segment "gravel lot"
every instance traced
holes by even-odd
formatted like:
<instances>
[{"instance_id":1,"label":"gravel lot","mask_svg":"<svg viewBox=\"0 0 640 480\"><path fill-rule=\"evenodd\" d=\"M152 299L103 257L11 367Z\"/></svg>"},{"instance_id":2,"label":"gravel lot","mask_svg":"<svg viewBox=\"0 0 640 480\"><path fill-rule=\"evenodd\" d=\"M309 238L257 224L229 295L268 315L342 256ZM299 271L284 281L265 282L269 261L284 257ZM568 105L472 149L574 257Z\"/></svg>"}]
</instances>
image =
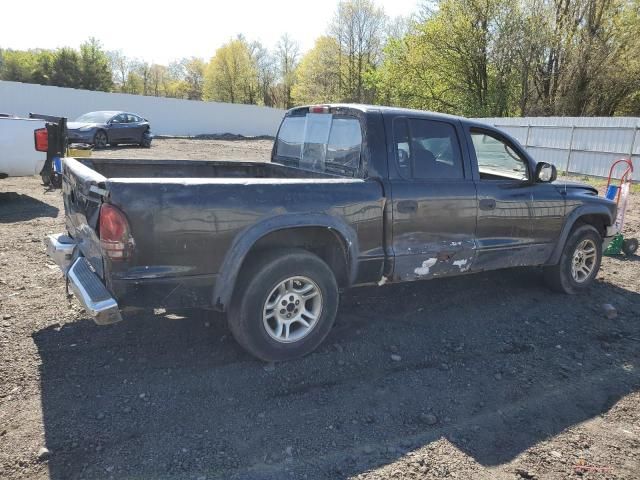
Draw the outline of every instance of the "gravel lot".
<instances>
[{"instance_id":1,"label":"gravel lot","mask_svg":"<svg viewBox=\"0 0 640 480\"><path fill-rule=\"evenodd\" d=\"M428 282L353 290L344 295L336 326L319 351L299 361L268 366L252 359L234 343L221 315L192 311L130 316L119 324L98 328L72 300L68 302L60 272L47 260L41 240L46 234L62 231L64 216L60 193L46 191L37 178L0 180L0 479L66 479L429 479L433 478L486 479L640 479L640 259L606 258L597 283L588 296L570 297L554 294L545 288L536 269L511 270ZM102 152L100 156L176 158L269 158L270 141L157 140L151 149L125 148ZM632 235L640 236L640 195L634 194L628 221ZM601 305L614 304L618 316L608 319Z\"/></svg>"}]
</instances>

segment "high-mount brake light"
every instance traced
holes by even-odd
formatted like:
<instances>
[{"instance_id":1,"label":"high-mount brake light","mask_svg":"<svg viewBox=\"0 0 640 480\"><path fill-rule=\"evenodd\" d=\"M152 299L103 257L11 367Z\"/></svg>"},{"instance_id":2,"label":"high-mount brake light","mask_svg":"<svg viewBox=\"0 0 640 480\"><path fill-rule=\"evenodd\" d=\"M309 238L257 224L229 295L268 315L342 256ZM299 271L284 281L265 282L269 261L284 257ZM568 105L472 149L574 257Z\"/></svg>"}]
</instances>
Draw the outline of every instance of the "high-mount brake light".
<instances>
[{"instance_id":1,"label":"high-mount brake light","mask_svg":"<svg viewBox=\"0 0 640 480\"><path fill-rule=\"evenodd\" d=\"M104 254L108 256L113 261L121 261L127 258L133 245L133 239L130 234L129 224L124 214L116 207L105 202L100 208L99 225L99 231L100 243Z\"/></svg>"},{"instance_id":2,"label":"high-mount brake light","mask_svg":"<svg viewBox=\"0 0 640 480\"><path fill-rule=\"evenodd\" d=\"M48 152L48 133L46 128L42 128L34 131L35 145L36 151L43 152Z\"/></svg>"},{"instance_id":3,"label":"high-mount brake light","mask_svg":"<svg viewBox=\"0 0 640 480\"><path fill-rule=\"evenodd\" d=\"M329 106L323 105L317 105L315 106L310 106L309 109L309 113L325 113L323 114L329 113Z\"/></svg>"}]
</instances>

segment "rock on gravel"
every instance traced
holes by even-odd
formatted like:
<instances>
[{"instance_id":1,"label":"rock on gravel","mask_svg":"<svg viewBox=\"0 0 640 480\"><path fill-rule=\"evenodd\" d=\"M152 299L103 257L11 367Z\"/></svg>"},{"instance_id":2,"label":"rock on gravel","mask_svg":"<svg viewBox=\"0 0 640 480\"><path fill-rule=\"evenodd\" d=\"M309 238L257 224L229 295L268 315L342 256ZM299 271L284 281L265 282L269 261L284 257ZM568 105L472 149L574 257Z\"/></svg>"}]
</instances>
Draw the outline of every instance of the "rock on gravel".
<instances>
[{"instance_id":1,"label":"rock on gravel","mask_svg":"<svg viewBox=\"0 0 640 480\"><path fill-rule=\"evenodd\" d=\"M613 305L609 304L603 304L602 307L603 310L605 315L608 319L615 319L617 316L617 311L615 307Z\"/></svg>"},{"instance_id":2,"label":"rock on gravel","mask_svg":"<svg viewBox=\"0 0 640 480\"><path fill-rule=\"evenodd\" d=\"M37 453L37 457L39 461L44 461L50 458L51 454L51 452L45 447L41 447Z\"/></svg>"},{"instance_id":3,"label":"rock on gravel","mask_svg":"<svg viewBox=\"0 0 640 480\"><path fill-rule=\"evenodd\" d=\"M421 422L427 425L435 425L438 421L437 417L433 414L422 413L419 418Z\"/></svg>"}]
</instances>

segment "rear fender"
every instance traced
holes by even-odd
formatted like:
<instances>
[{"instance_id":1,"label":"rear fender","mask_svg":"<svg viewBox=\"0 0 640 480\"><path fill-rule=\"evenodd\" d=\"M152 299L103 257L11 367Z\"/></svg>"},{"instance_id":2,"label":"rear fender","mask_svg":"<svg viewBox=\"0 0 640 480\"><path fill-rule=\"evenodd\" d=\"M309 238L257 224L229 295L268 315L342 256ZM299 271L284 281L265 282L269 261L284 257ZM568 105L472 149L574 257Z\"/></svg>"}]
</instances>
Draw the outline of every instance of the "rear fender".
<instances>
[{"instance_id":1,"label":"rear fender","mask_svg":"<svg viewBox=\"0 0 640 480\"><path fill-rule=\"evenodd\" d=\"M319 227L333 230L341 237L347 250L348 272L348 278L349 284L353 284L357 274L357 261L359 254L357 235L354 229L338 218L324 214L306 214L302 216L294 216L288 215L273 217L258 223L244 230L237 235L227 253L220 269L213 293L213 304L217 309L224 311L230 302L238 275L244 260L258 240L271 233L285 229L309 227Z\"/></svg>"}]
</instances>

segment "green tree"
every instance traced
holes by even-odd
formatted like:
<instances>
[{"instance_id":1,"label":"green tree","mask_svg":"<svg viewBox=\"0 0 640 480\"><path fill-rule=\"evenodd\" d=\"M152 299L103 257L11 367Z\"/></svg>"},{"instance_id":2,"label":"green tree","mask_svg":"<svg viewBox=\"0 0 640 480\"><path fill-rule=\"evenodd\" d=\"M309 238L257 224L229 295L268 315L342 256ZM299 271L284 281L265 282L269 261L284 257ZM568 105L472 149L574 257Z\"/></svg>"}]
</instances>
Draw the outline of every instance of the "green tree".
<instances>
[{"instance_id":1,"label":"green tree","mask_svg":"<svg viewBox=\"0 0 640 480\"><path fill-rule=\"evenodd\" d=\"M181 61L182 69L183 73L182 74L184 85L184 97L191 100L202 100L205 73L207 65L202 59L195 57L189 57L191 58L186 58Z\"/></svg>"},{"instance_id":2,"label":"green tree","mask_svg":"<svg viewBox=\"0 0 640 480\"><path fill-rule=\"evenodd\" d=\"M90 90L109 91L113 88L112 72L109 63L109 59L97 38L91 37L80 46L80 58L81 82L82 88Z\"/></svg>"},{"instance_id":3,"label":"green tree","mask_svg":"<svg viewBox=\"0 0 640 480\"><path fill-rule=\"evenodd\" d=\"M30 82L31 82L43 85L52 85L52 78L51 78L54 68L55 52L47 50L39 50L35 56L35 66L32 72Z\"/></svg>"},{"instance_id":4,"label":"green tree","mask_svg":"<svg viewBox=\"0 0 640 480\"><path fill-rule=\"evenodd\" d=\"M2 63L0 71L0 78L3 80L30 83L32 79L33 70L35 70L37 61L36 56L33 51L4 50L2 56Z\"/></svg>"},{"instance_id":5,"label":"green tree","mask_svg":"<svg viewBox=\"0 0 640 480\"><path fill-rule=\"evenodd\" d=\"M255 41L250 44L251 57L256 70L258 90L258 103L271 107L275 106L277 99L276 91L277 67L277 62L275 56L259 42Z\"/></svg>"},{"instance_id":6,"label":"green tree","mask_svg":"<svg viewBox=\"0 0 640 480\"><path fill-rule=\"evenodd\" d=\"M77 51L66 47L57 50L53 57L52 70L50 78L50 84L55 86L77 88L82 88L82 73L80 61L80 56Z\"/></svg>"},{"instance_id":7,"label":"green tree","mask_svg":"<svg viewBox=\"0 0 640 480\"><path fill-rule=\"evenodd\" d=\"M317 39L313 48L302 59L296 71L296 82L293 88L292 95L295 104L308 104L340 101L341 96L340 83L339 45L333 37L324 36Z\"/></svg>"},{"instance_id":8,"label":"green tree","mask_svg":"<svg viewBox=\"0 0 640 480\"><path fill-rule=\"evenodd\" d=\"M255 66L252 60L249 47L243 36L230 41L218 49L208 65L205 74L203 90L203 99L208 100L235 103L255 103L257 90L256 73Z\"/></svg>"},{"instance_id":9,"label":"green tree","mask_svg":"<svg viewBox=\"0 0 640 480\"><path fill-rule=\"evenodd\" d=\"M339 53L338 58L340 78L340 90L342 99L346 101L359 102L369 102L373 100L375 92L367 87L366 77L377 67L381 59L385 28L387 18L382 9L378 8L372 0L347 0L340 2L330 28L331 35L339 46Z\"/></svg>"},{"instance_id":10,"label":"green tree","mask_svg":"<svg viewBox=\"0 0 640 480\"><path fill-rule=\"evenodd\" d=\"M283 108L287 109L293 107L292 96L292 90L296 79L295 72L298 64L299 52L299 46L286 32L279 40L276 50L276 61L279 69L280 83L280 98L279 105Z\"/></svg>"},{"instance_id":11,"label":"green tree","mask_svg":"<svg viewBox=\"0 0 640 480\"><path fill-rule=\"evenodd\" d=\"M379 89L378 98L412 107L429 109L472 116L502 116L510 113L515 77L515 58L513 54L513 18L517 18L517 3L513 0L444 0L438 3L438 8L426 14L425 19L413 27L410 33L401 40L392 39L386 47L385 60L377 77Z\"/></svg>"}]
</instances>

